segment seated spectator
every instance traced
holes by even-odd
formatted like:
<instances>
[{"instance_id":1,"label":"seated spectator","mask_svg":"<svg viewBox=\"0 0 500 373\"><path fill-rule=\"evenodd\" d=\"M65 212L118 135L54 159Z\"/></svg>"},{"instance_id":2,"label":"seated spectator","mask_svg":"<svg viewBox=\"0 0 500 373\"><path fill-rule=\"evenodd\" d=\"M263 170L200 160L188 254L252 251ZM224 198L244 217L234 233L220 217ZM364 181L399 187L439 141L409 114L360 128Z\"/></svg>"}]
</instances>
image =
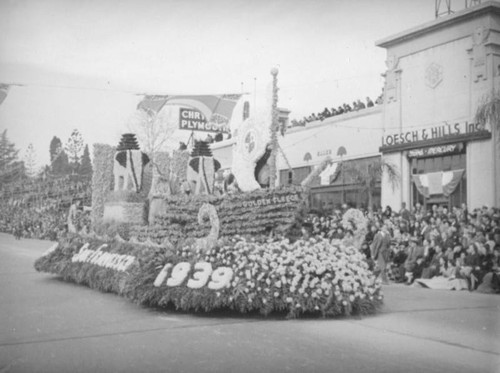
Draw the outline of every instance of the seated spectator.
<instances>
[{"instance_id":1,"label":"seated spectator","mask_svg":"<svg viewBox=\"0 0 500 373\"><path fill-rule=\"evenodd\" d=\"M427 267L430 263L435 253L434 245L433 247L430 242L424 239L423 242L423 253L425 267L426 265Z\"/></svg>"},{"instance_id":2,"label":"seated spectator","mask_svg":"<svg viewBox=\"0 0 500 373\"><path fill-rule=\"evenodd\" d=\"M487 256L483 265L483 267L486 273L483 277L481 284L478 286L477 291L484 293L500 293L500 245L496 245Z\"/></svg>"},{"instance_id":3,"label":"seated spectator","mask_svg":"<svg viewBox=\"0 0 500 373\"><path fill-rule=\"evenodd\" d=\"M480 280L482 280L483 275L481 266L483 261L478 249L478 245L472 243L467 250L467 254L463 253L465 256L460 269L460 275L468 281L468 287L470 291L475 290Z\"/></svg>"},{"instance_id":4,"label":"seated spectator","mask_svg":"<svg viewBox=\"0 0 500 373\"><path fill-rule=\"evenodd\" d=\"M431 278L438 275L440 271L440 264L442 259L444 259L444 258L441 246L435 246L434 248L435 252L433 256L432 256L429 261L427 258L426 262L426 265L422 273L422 278Z\"/></svg>"},{"instance_id":5,"label":"seated spectator","mask_svg":"<svg viewBox=\"0 0 500 373\"><path fill-rule=\"evenodd\" d=\"M420 279L422 277L422 273L425 265L423 256L418 256L416 259L415 265L412 270L413 271L408 271L404 274L407 278L407 280L406 284L409 285L413 283L416 279Z\"/></svg>"},{"instance_id":6,"label":"seated spectator","mask_svg":"<svg viewBox=\"0 0 500 373\"><path fill-rule=\"evenodd\" d=\"M327 118L331 116L332 115L328 108L325 107L322 113L323 118Z\"/></svg>"},{"instance_id":7,"label":"seated spectator","mask_svg":"<svg viewBox=\"0 0 500 373\"><path fill-rule=\"evenodd\" d=\"M368 97L366 97L366 105L369 109L369 107L373 107L374 105L373 101Z\"/></svg>"},{"instance_id":8,"label":"seated spectator","mask_svg":"<svg viewBox=\"0 0 500 373\"><path fill-rule=\"evenodd\" d=\"M345 234L344 235L344 230L343 228L339 226L336 231L332 234L332 239L342 240L343 239Z\"/></svg>"},{"instance_id":9,"label":"seated spectator","mask_svg":"<svg viewBox=\"0 0 500 373\"><path fill-rule=\"evenodd\" d=\"M410 241L410 245L407 251L407 257L405 261L404 266L405 272L412 273L417 265L417 259L419 258L423 258L423 256L424 252L423 247L418 244L418 239L413 237Z\"/></svg>"},{"instance_id":10,"label":"seated spectator","mask_svg":"<svg viewBox=\"0 0 500 373\"><path fill-rule=\"evenodd\" d=\"M443 256L439 262L439 275L429 279L422 278L416 279L414 283L423 287L432 289L451 290L461 290L466 288L466 283L464 279L459 279L455 277L456 269L453 261L449 262Z\"/></svg>"},{"instance_id":11,"label":"seated spectator","mask_svg":"<svg viewBox=\"0 0 500 373\"><path fill-rule=\"evenodd\" d=\"M406 251L405 253L406 248L406 244L397 244L394 248L392 261L389 266L388 275L391 280L395 282L405 282L405 278L404 273L405 273L404 264L406 260L407 256Z\"/></svg>"},{"instance_id":12,"label":"seated spectator","mask_svg":"<svg viewBox=\"0 0 500 373\"><path fill-rule=\"evenodd\" d=\"M392 215L392 208L388 205L387 205L385 210L383 214L385 216L383 217L390 218Z\"/></svg>"}]
</instances>

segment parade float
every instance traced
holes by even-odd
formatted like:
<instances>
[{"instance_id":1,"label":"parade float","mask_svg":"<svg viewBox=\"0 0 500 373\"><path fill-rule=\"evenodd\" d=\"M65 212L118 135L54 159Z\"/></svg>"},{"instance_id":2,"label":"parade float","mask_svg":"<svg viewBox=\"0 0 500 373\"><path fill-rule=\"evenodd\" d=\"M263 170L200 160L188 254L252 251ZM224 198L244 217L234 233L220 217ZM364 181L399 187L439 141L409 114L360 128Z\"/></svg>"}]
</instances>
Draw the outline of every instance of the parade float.
<instances>
[{"instance_id":1,"label":"parade float","mask_svg":"<svg viewBox=\"0 0 500 373\"><path fill-rule=\"evenodd\" d=\"M300 237L301 222L307 210L307 187L276 188L276 174L275 161L278 149L277 136L279 130L276 112L277 96L276 79L277 71L273 70L273 87L270 111L231 122L231 130L234 138L232 174L226 175L223 190L216 188L215 182L220 163L213 157L209 144L202 141L194 142L191 150L182 149L154 158L160 173L153 173L149 157L141 151L133 134L124 134L117 148L106 145L95 145L92 205L92 219L93 231L89 234L72 234L54 246L34 263L36 270L60 275L64 280L82 284L101 291L119 294L143 305L193 311L230 310L240 312L281 313L291 317L308 314L326 317L374 313L382 303L381 288L358 249L319 238L304 239ZM257 180L257 169L262 168L263 158L268 166L269 176L268 187L263 188ZM214 118L213 113L205 113L205 117Z\"/></svg>"}]
</instances>

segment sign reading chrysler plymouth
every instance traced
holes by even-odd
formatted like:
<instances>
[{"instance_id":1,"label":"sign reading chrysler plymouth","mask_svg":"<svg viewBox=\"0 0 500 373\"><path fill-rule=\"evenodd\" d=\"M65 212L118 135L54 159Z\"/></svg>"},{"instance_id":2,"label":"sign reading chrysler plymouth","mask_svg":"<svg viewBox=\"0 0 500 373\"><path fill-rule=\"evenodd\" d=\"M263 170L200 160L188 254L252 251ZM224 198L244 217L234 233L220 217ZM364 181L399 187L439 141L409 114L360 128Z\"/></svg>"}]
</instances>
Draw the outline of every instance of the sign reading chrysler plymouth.
<instances>
[{"instance_id":1,"label":"sign reading chrysler plymouth","mask_svg":"<svg viewBox=\"0 0 500 373\"><path fill-rule=\"evenodd\" d=\"M180 108L179 117L179 129L184 130L212 132L230 133L229 127L227 123L215 123L207 120L205 116L201 112L197 110L182 108Z\"/></svg>"}]
</instances>

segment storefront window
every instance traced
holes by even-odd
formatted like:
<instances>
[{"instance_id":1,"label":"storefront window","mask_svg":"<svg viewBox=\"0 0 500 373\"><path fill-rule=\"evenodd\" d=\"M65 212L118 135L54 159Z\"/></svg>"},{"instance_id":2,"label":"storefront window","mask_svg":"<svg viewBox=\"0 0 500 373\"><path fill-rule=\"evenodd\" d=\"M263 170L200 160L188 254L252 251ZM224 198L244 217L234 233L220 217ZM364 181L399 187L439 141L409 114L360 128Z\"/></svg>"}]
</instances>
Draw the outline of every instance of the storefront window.
<instances>
[{"instance_id":1,"label":"storefront window","mask_svg":"<svg viewBox=\"0 0 500 373\"><path fill-rule=\"evenodd\" d=\"M303 167L295 168L294 167L293 172L290 170L280 170L280 185L284 186L291 185L300 185L303 180L310 174L311 170L310 166Z\"/></svg>"}]
</instances>

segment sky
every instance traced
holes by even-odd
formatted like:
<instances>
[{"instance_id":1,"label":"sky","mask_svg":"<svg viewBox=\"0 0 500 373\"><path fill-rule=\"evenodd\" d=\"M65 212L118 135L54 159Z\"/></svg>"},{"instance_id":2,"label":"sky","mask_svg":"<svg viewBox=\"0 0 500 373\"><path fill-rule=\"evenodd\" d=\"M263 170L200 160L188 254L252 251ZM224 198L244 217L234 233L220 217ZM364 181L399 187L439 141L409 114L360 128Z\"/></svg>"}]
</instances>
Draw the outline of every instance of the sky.
<instances>
[{"instance_id":1,"label":"sky","mask_svg":"<svg viewBox=\"0 0 500 373\"><path fill-rule=\"evenodd\" d=\"M143 94L211 94L248 92L259 97L271 81L270 69L278 66L279 106L291 110L290 118L300 118L313 112L368 96L375 99L382 90L386 51L374 45L376 41L434 19L434 0L206 0L95 0L0 0L0 83L21 84L10 88L8 96L0 106L0 131L7 129L8 136L20 150L21 158L31 142L34 146L40 166L49 162L49 141L56 135L65 143L73 129L77 128L90 146L95 143L117 144Z\"/></svg>"}]
</instances>

